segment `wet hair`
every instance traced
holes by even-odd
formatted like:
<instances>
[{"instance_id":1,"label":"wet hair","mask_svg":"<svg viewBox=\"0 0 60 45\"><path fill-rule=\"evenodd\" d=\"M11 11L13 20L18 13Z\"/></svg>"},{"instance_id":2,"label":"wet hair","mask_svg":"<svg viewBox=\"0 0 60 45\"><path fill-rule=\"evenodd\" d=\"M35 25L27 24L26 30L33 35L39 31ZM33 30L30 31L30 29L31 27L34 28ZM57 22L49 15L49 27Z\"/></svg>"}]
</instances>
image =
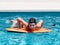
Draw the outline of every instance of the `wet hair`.
<instances>
[{"instance_id":1,"label":"wet hair","mask_svg":"<svg viewBox=\"0 0 60 45\"><path fill-rule=\"evenodd\" d=\"M29 25L31 23L35 23L36 25L36 19L34 18L30 18L29 23L28 21Z\"/></svg>"}]
</instances>

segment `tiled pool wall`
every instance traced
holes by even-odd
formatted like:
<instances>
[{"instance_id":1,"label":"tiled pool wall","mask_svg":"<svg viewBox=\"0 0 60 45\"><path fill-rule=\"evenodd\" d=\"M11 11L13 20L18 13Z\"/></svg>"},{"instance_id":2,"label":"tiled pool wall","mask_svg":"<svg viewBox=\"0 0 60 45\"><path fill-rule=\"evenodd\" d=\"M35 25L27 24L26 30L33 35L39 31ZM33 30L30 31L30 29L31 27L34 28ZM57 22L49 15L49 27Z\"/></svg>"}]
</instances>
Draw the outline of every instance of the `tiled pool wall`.
<instances>
[{"instance_id":1,"label":"tiled pool wall","mask_svg":"<svg viewBox=\"0 0 60 45\"><path fill-rule=\"evenodd\" d=\"M60 16L60 12L0 12L0 17L6 17L11 16L15 16L19 15L20 17L20 15L25 16L23 15L28 16L26 15L33 16Z\"/></svg>"}]
</instances>

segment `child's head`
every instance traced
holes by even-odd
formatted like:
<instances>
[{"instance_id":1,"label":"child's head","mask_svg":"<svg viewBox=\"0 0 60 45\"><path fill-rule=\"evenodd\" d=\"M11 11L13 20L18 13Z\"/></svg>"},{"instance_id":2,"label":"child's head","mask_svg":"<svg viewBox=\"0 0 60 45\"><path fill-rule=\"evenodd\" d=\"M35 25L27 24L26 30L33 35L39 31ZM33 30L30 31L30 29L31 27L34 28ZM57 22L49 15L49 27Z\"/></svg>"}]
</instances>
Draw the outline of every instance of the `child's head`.
<instances>
[{"instance_id":1,"label":"child's head","mask_svg":"<svg viewBox=\"0 0 60 45\"><path fill-rule=\"evenodd\" d=\"M30 18L30 19L28 23L30 29L34 29L36 24L36 19L34 18Z\"/></svg>"},{"instance_id":2,"label":"child's head","mask_svg":"<svg viewBox=\"0 0 60 45\"><path fill-rule=\"evenodd\" d=\"M34 18L30 18L29 23L28 21L29 25L31 23L35 23L36 25L36 19Z\"/></svg>"}]
</instances>

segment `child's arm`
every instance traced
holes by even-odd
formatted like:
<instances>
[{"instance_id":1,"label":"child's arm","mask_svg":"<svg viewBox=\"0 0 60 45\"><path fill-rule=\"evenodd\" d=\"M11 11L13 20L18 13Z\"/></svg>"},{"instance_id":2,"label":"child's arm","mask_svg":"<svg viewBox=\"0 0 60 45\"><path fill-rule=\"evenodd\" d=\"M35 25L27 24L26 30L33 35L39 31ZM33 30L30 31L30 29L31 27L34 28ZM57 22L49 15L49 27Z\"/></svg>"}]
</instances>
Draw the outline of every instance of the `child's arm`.
<instances>
[{"instance_id":1,"label":"child's arm","mask_svg":"<svg viewBox=\"0 0 60 45\"><path fill-rule=\"evenodd\" d=\"M36 26L41 28L43 24L43 20L40 20L38 24Z\"/></svg>"}]
</instances>

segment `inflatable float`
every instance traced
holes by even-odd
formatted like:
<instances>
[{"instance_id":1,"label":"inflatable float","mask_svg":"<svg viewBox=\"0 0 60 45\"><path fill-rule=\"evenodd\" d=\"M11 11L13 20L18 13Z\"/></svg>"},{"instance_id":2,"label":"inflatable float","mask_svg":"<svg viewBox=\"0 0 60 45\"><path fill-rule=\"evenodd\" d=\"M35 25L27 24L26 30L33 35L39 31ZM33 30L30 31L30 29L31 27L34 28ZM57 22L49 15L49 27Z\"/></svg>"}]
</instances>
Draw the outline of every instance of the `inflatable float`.
<instances>
[{"instance_id":1,"label":"inflatable float","mask_svg":"<svg viewBox=\"0 0 60 45\"><path fill-rule=\"evenodd\" d=\"M14 32L29 32L24 29L12 28L6 28L7 31ZM48 29L48 28L42 28L38 30L37 30L32 31L36 33L37 32L50 32L53 31Z\"/></svg>"}]
</instances>

